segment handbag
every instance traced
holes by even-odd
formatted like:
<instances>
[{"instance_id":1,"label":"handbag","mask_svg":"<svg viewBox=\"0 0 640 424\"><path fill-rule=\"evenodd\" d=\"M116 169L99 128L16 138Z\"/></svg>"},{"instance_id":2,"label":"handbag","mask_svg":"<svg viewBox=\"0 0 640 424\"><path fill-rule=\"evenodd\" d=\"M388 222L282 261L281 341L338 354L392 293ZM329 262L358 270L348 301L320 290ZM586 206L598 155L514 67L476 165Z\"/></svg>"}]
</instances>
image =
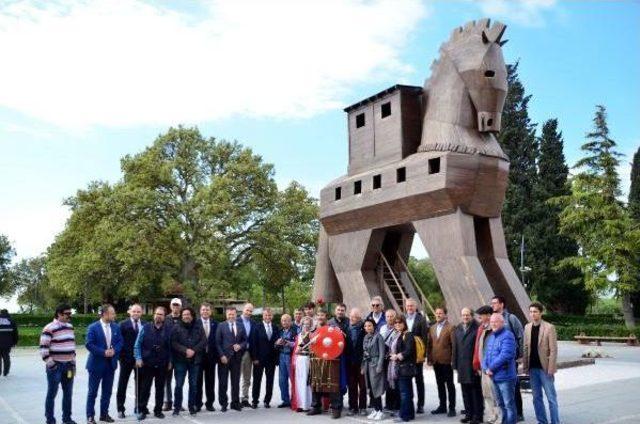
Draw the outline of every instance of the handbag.
<instances>
[{"instance_id":1,"label":"handbag","mask_svg":"<svg viewBox=\"0 0 640 424\"><path fill-rule=\"evenodd\" d=\"M414 363L399 363L395 366L397 366L397 375L400 377L411 377L415 376L415 373L416 367Z\"/></svg>"}]
</instances>

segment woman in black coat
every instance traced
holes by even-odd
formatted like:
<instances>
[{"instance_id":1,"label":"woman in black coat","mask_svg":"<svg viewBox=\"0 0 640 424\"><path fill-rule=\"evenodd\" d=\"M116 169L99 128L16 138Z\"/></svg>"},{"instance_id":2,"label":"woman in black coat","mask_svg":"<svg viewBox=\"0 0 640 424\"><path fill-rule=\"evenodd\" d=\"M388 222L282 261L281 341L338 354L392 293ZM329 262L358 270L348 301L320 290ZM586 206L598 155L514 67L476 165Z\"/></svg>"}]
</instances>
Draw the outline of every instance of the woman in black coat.
<instances>
[{"instance_id":1,"label":"woman in black coat","mask_svg":"<svg viewBox=\"0 0 640 424\"><path fill-rule=\"evenodd\" d=\"M413 387L412 382L416 369L416 354L414 336L408 331L405 316L398 316L395 320L395 328L399 335L391 347L390 361L395 364L394 371L397 380L400 393L400 406L399 417L404 421L409 421L415 419L415 412L413 400Z\"/></svg>"}]
</instances>

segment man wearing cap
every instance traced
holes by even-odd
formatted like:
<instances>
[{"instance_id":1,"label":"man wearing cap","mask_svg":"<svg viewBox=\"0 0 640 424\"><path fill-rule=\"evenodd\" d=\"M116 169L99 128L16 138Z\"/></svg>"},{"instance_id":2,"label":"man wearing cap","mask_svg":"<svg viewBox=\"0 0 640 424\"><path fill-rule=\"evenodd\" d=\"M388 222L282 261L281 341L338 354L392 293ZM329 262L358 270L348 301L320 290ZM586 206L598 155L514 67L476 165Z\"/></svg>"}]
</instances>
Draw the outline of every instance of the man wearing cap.
<instances>
[{"instance_id":1,"label":"man wearing cap","mask_svg":"<svg viewBox=\"0 0 640 424\"><path fill-rule=\"evenodd\" d=\"M181 319L182 301L178 298L173 298L170 303L170 307L171 313L166 317L165 323L168 333L170 334L174 325L179 325ZM173 409L172 380L174 373L173 367L170 367L167 371L165 387L165 402L162 409L164 411L170 411Z\"/></svg>"},{"instance_id":2,"label":"man wearing cap","mask_svg":"<svg viewBox=\"0 0 640 424\"><path fill-rule=\"evenodd\" d=\"M481 383L482 393L484 400L485 421L490 424L501 424L501 411L497 404L494 394L493 382L489 376L483 373L481 365L484 357L487 337L491 334L492 330L490 324L490 318L493 311L491 306L486 305L479 308L476 312L480 319L476 337L476 346L473 361L473 368L475 372L481 375Z\"/></svg>"}]
</instances>

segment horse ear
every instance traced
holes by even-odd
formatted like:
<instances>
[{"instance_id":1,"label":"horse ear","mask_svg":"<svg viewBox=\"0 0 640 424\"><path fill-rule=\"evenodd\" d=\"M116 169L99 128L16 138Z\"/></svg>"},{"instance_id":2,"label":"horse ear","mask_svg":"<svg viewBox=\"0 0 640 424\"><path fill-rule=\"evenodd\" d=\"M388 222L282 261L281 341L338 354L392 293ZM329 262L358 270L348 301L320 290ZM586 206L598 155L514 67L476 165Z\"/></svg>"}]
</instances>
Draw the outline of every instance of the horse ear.
<instances>
[{"instance_id":1,"label":"horse ear","mask_svg":"<svg viewBox=\"0 0 640 424\"><path fill-rule=\"evenodd\" d=\"M506 40L500 41L498 43L501 47L505 45L509 40L507 38Z\"/></svg>"},{"instance_id":2,"label":"horse ear","mask_svg":"<svg viewBox=\"0 0 640 424\"><path fill-rule=\"evenodd\" d=\"M488 44L489 43L489 39L485 31L483 30L481 34L482 34L482 40L484 44Z\"/></svg>"}]
</instances>

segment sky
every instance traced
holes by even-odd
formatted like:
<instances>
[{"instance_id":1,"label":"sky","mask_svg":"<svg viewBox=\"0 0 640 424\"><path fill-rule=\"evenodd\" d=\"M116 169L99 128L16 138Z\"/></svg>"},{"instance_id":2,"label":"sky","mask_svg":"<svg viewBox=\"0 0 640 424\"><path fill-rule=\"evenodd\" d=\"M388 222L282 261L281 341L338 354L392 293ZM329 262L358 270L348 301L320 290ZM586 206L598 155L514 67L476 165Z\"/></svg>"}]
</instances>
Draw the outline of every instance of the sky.
<instances>
[{"instance_id":1,"label":"sky","mask_svg":"<svg viewBox=\"0 0 640 424\"><path fill-rule=\"evenodd\" d=\"M520 77L531 99L529 112L534 123L557 117L565 140L565 154L570 165L578 160L585 133L590 130L596 103L607 106L611 135L626 158L620 168L624 191L628 191L631 155L640 145L640 1L485 0L477 1L361 0L283 1L216 0L168 1L121 0L116 4L108 0L56 1L0 0L0 231L9 237L20 259L43 253L62 229L69 214L62 201L93 180L117 181L120 177L120 157L141 151L172 125L198 126L203 135L242 142L275 166L277 182L281 187L296 179L316 197L323 186L347 171L347 126L343 108L395 84L423 85L430 72L428 68L452 30L470 20L486 17L507 23L504 52L507 63L519 62ZM415 245L414 255L425 256L424 250Z\"/></svg>"}]
</instances>

